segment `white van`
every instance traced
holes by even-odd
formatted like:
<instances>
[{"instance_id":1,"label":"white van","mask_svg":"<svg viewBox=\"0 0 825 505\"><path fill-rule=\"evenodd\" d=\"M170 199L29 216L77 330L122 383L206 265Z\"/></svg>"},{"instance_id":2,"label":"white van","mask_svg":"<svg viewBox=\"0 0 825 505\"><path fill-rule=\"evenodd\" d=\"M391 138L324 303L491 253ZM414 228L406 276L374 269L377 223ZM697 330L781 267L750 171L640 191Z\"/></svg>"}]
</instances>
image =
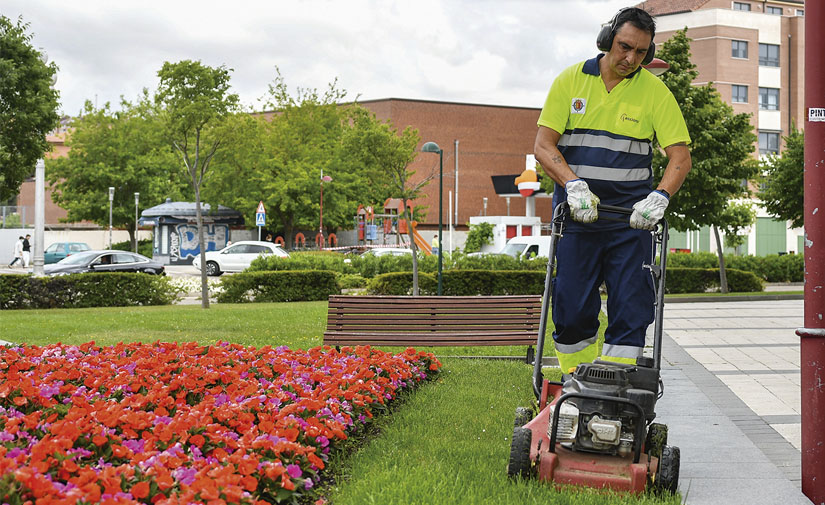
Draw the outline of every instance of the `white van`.
<instances>
[{"instance_id":1,"label":"white van","mask_svg":"<svg viewBox=\"0 0 825 505\"><path fill-rule=\"evenodd\" d=\"M540 256L548 258L550 254L551 237L549 236L517 236L510 239L499 253L517 257L520 255L526 258Z\"/></svg>"}]
</instances>

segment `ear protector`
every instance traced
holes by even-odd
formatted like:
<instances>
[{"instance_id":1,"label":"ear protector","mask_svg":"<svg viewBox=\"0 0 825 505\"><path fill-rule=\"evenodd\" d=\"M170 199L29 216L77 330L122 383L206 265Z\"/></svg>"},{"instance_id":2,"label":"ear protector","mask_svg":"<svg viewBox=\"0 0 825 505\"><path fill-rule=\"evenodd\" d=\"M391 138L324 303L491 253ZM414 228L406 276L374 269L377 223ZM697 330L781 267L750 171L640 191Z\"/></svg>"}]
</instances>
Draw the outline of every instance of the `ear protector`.
<instances>
[{"instance_id":1,"label":"ear protector","mask_svg":"<svg viewBox=\"0 0 825 505\"><path fill-rule=\"evenodd\" d=\"M634 7L627 7L618 11L611 20L610 22L602 27L597 37L597 48L601 51L606 52L610 51L617 28L620 15L626 11L631 10L642 10ZM642 60L641 65L646 65L650 63L654 57L655 51L655 44L652 39L647 53L644 59Z\"/></svg>"}]
</instances>

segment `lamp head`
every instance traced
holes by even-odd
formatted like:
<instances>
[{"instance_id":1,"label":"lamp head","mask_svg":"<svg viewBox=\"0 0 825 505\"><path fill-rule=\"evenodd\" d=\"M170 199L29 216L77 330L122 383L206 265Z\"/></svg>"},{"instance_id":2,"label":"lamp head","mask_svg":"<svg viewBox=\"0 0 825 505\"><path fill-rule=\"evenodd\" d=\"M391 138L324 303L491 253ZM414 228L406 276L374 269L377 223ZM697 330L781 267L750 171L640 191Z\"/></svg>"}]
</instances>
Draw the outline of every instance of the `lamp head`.
<instances>
[{"instance_id":1,"label":"lamp head","mask_svg":"<svg viewBox=\"0 0 825 505\"><path fill-rule=\"evenodd\" d=\"M440 147L434 142L426 142L422 147L421 151L424 152L441 153L442 151Z\"/></svg>"}]
</instances>

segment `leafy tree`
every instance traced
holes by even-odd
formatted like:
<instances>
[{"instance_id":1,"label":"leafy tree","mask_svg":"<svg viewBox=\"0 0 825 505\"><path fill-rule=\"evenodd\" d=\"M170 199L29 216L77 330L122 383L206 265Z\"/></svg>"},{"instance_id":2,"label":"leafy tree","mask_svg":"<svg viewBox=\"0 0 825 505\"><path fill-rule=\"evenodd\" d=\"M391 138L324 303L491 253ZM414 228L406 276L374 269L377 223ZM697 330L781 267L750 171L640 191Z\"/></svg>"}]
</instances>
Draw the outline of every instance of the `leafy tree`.
<instances>
[{"instance_id":1,"label":"leafy tree","mask_svg":"<svg viewBox=\"0 0 825 505\"><path fill-rule=\"evenodd\" d=\"M480 251L483 246L492 243L494 226L492 223L481 222L483 223L473 224L469 226L469 232L465 243L464 252L469 253Z\"/></svg>"},{"instance_id":2,"label":"leafy tree","mask_svg":"<svg viewBox=\"0 0 825 505\"><path fill-rule=\"evenodd\" d=\"M743 201L739 202L732 202L726 209L723 218L724 225L721 230L725 232L725 238L724 242L726 247L737 248L743 244L747 239L747 235L740 234L741 231L751 226L755 221L756 215L756 211L753 205L750 201Z\"/></svg>"},{"instance_id":3,"label":"leafy tree","mask_svg":"<svg viewBox=\"0 0 825 505\"><path fill-rule=\"evenodd\" d=\"M115 187L112 214L112 225L128 230L133 245L135 238L134 192L140 192L140 201L144 207L158 204L168 197L175 199L187 194L187 183L180 173L176 157L163 134L162 125L155 106L145 90L143 97L136 105L122 99L119 112L113 112L107 102L102 109L94 109L90 101L86 102L83 115L74 121L67 143L70 148L68 156L46 161L47 177L52 186L52 199L69 213L65 221L74 222L87 220L106 227L109 222L108 186Z\"/></svg>"},{"instance_id":4,"label":"leafy tree","mask_svg":"<svg viewBox=\"0 0 825 505\"><path fill-rule=\"evenodd\" d=\"M790 134L784 138L785 142L785 148L780 157L773 154L764 157L761 164L762 174L761 180L762 184L758 196L769 213L783 220L791 221L793 227L802 227L804 223L803 211L804 201L804 133L792 125Z\"/></svg>"},{"instance_id":5,"label":"leafy tree","mask_svg":"<svg viewBox=\"0 0 825 505\"><path fill-rule=\"evenodd\" d=\"M437 161L433 168L423 177L415 177L416 172L408 167L416 157L416 147L420 140L417 130L407 127L399 134L389 121L385 122L378 121L372 113L363 110L353 116L354 126L345 139L344 145L347 152L355 153L358 160L362 165L382 174L374 179L376 183L387 181L385 186L389 196L400 199L404 210L399 217L411 223L424 209L420 207L413 208L411 203L422 196L423 189L437 174ZM419 291L418 280L418 249L415 243L413 226L408 226L408 237L412 251L413 273L413 296L417 296Z\"/></svg>"},{"instance_id":6,"label":"leafy tree","mask_svg":"<svg viewBox=\"0 0 825 505\"><path fill-rule=\"evenodd\" d=\"M0 168L0 202L16 196L24 179L32 174L37 160L43 157L49 147L45 135L58 124L58 92L51 88L58 68L55 63L46 64L43 60L43 55L31 45L31 35L26 32L30 26L19 18L15 24L5 16L0 15Z\"/></svg>"},{"instance_id":7,"label":"leafy tree","mask_svg":"<svg viewBox=\"0 0 825 505\"><path fill-rule=\"evenodd\" d=\"M336 88L334 81L323 94L315 90L299 89L296 97L290 96L283 78L279 74L270 87L268 105L275 110L270 116L238 114L225 124L225 134L238 148L223 152L215 161L220 166L209 183L208 194L210 201L220 198L222 202L244 212L250 225L257 203L263 200L275 230L283 232L287 243L291 244L296 230L318 229L320 208L320 173L333 179L324 184L324 224L326 233L341 228L350 228L358 205L384 200L388 195L375 164L364 163L359 131L377 121L358 105L337 105L346 93Z\"/></svg>"},{"instance_id":8,"label":"leafy tree","mask_svg":"<svg viewBox=\"0 0 825 505\"><path fill-rule=\"evenodd\" d=\"M756 139L748 114L734 114L732 107L724 102L711 83L695 87L691 84L697 76L696 66L690 60L690 42L685 29L678 31L657 50L657 56L670 64L670 69L660 77L674 95L684 117L692 139L691 149L692 169L679 192L671 198L667 220L674 229L685 231L711 225L718 239L719 229L732 225L727 221L737 215L726 211L731 201L750 196L746 181L753 179L758 170L757 161L751 157ZM664 153L657 149L654 154L653 168L656 177L661 178L667 163ZM722 292L728 292L721 242L717 240Z\"/></svg>"},{"instance_id":9,"label":"leafy tree","mask_svg":"<svg viewBox=\"0 0 825 505\"><path fill-rule=\"evenodd\" d=\"M230 113L238 107L239 99L237 94L230 93L230 70L223 66L215 68L204 65L198 61L185 60L175 63L165 62L158 74L160 81L155 100L164 110L165 132L183 164L195 194L197 226L202 268L201 275L202 297L202 308L209 308L208 284L207 280L201 200L201 188L213 158L222 143L218 126Z\"/></svg>"}]
</instances>

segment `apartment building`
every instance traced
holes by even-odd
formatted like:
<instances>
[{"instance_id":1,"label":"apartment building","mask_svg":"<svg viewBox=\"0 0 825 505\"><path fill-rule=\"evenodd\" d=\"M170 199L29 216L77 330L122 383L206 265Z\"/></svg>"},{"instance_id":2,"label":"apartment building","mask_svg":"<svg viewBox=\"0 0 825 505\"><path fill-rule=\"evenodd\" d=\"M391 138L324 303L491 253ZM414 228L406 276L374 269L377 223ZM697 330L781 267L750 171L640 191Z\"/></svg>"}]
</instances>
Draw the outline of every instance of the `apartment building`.
<instances>
[{"instance_id":1,"label":"apartment building","mask_svg":"<svg viewBox=\"0 0 825 505\"><path fill-rule=\"evenodd\" d=\"M780 152L784 147L782 137L788 134L793 122L800 129L804 124L804 0L648 0L637 5L652 14L657 24L656 43L661 44L678 30L686 28L691 41L692 60L700 73L694 83L700 85L712 82L724 100L731 105L736 113L748 113L758 137L758 155ZM740 251L748 254L794 253L802 250L802 229L789 229L787 223L774 220L760 208L757 221L750 233L748 242ZM682 247L694 250L715 250L708 229L676 237Z\"/></svg>"}]
</instances>

